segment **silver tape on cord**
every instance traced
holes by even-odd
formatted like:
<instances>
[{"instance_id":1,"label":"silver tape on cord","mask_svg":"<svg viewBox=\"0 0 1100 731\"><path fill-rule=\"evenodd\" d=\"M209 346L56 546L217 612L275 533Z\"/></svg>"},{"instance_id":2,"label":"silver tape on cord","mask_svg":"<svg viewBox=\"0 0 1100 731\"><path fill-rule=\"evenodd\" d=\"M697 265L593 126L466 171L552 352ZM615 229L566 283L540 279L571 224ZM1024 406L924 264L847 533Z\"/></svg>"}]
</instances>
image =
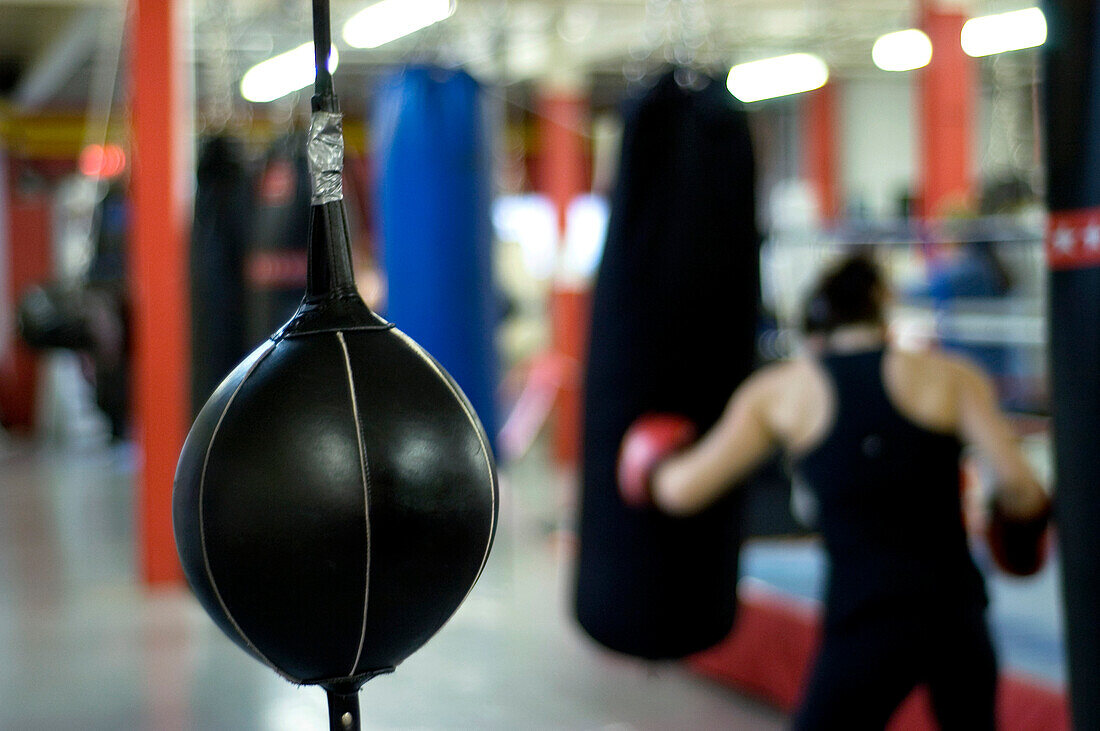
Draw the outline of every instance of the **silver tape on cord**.
<instances>
[{"instance_id":1,"label":"silver tape on cord","mask_svg":"<svg viewBox=\"0 0 1100 731\"><path fill-rule=\"evenodd\" d=\"M344 150L344 141L342 133L342 114L322 111L312 112L307 149L308 162L312 192L312 205L319 205L342 200L342 174Z\"/></svg>"}]
</instances>

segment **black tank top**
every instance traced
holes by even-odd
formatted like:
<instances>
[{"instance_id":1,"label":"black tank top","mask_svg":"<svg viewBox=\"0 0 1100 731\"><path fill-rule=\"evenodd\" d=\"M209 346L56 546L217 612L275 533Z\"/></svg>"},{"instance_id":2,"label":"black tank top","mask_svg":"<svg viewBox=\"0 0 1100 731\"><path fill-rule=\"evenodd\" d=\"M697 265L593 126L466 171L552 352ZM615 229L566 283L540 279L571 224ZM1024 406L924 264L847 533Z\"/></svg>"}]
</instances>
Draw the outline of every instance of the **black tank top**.
<instances>
[{"instance_id":1,"label":"black tank top","mask_svg":"<svg viewBox=\"0 0 1100 731\"><path fill-rule=\"evenodd\" d=\"M956 435L936 432L913 423L894 407L885 390L882 373L883 350L824 356L820 362L836 389L835 423L822 442L798 459L796 465L818 499L818 522L830 563L826 597L826 624L834 626L867 615L900 613L920 618L986 605L984 583L969 554L960 501L960 443Z\"/></svg>"}]
</instances>

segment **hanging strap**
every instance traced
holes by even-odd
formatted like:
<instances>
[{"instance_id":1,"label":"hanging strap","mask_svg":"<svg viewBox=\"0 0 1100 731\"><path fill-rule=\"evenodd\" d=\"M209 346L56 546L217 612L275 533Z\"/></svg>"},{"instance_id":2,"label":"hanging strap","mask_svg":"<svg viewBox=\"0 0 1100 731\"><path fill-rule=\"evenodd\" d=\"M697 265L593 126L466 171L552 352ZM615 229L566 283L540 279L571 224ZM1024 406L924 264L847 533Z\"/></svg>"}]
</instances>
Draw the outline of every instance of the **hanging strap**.
<instances>
[{"instance_id":1,"label":"hanging strap","mask_svg":"<svg viewBox=\"0 0 1100 731\"><path fill-rule=\"evenodd\" d=\"M328 0L313 0L312 7L316 77L315 94L312 100L312 113L307 148L307 156L310 175L313 206L342 201L342 174L344 150L344 141L342 133L342 118L334 91L332 77L327 67L328 59L331 51L330 14Z\"/></svg>"},{"instance_id":2,"label":"hanging strap","mask_svg":"<svg viewBox=\"0 0 1100 731\"><path fill-rule=\"evenodd\" d=\"M316 74L315 93L317 97L331 97L335 103L332 78L327 66L331 50L330 13L328 0L313 0L312 12ZM322 106L322 110L334 112L338 109L327 109Z\"/></svg>"}]
</instances>

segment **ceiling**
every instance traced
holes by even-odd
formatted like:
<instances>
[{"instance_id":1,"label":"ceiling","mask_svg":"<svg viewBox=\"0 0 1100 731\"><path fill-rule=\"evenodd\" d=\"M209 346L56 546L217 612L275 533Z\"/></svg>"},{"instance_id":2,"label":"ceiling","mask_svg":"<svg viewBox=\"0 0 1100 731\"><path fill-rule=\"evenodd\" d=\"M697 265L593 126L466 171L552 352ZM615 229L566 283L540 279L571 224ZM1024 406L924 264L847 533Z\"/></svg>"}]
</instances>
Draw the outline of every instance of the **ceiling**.
<instances>
[{"instance_id":1,"label":"ceiling","mask_svg":"<svg viewBox=\"0 0 1100 731\"><path fill-rule=\"evenodd\" d=\"M737 62L793 51L813 51L825 58L836 78L878 73L870 62L870 48L877 35L914 25L919 0L458 0L452 18L375 50L352 50L339 39L339 28L348 17L369 4L369 0L332 0L333 30L341 53L337 87L351 112L366 97L369 79L395 63L420 58L464 66L481 79L510 84L545 78L620 88L625 80L666 59L678 58L721 68ZM125 9L124 0L0 0L0 96L19 109L81 109L91 102L101 104L112 84L124 84L124 73L118 74L117 59L126 55L122 44ZM200 108L245 107L236 90L242 73L256 62L310 40L309 3L304 0L190 0L191 53ZM950 0L950 6L978 15L1029 6L1031 0Z\"/></svg>"}]
</instances>

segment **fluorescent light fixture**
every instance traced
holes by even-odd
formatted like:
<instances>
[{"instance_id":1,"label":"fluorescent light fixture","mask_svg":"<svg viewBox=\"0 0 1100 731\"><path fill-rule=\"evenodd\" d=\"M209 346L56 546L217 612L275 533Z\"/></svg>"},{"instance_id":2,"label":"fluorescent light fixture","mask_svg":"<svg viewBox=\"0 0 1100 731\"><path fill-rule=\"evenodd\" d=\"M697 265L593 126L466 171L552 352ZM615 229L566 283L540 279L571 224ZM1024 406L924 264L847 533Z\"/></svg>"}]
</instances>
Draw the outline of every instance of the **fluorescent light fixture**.
<instances>
[{"instance_id":1,"label":"fluorescent light fixture","mask_svg":"<svg viewBox=\"0 0 1100 731\"><path fill-rule=\"evenodd\" d=\"M382 0L357 13L348 20L343 27L343 38L351 46L357 48L375 48L448 18L455 12L454 0Z\"/></svg>"},{"instance_id":2,"label":"fluorescent light fixture","mask_svg":"<svg viewBox=\"0 0 1100 731\"><path fill-rule=\"evenodd\" d=\"M916 69L926 66L930 62L933 49L929 37L920 29L908 29L886 34L878 38L872 47L872 59L875 65L882 70L898 72Z\"/></svg>"},{"instance_id":3,"label":"fluorescent light fixture","mask_svg":"<svg viewBox=\"0 0 1100 731\"><path fill-rule=\"evenodd\" d=\"M315 81L316 74L313 43L309 42L266 60L254 66L245 73L240 84L241 95L247 100L253 102L269 102L306 87ZM329 57L328 68L330 72L335 71L339 61L337 49L333 46Z\"/></svg>"},{"instance_id":4,"label":"fluorescent light fixture","mask_svg":"<svg viewBox=\"0 0 1100 731\"><path fill-rule=\"evenodd\" d=\"M827 82L829 74L827 65L819 56L806 53L796 53L732 66L727 79L727 88L735 97L743 102L750 102L808 91L821 87Z\"/></svg>"},{"instance_id":5,"label":"fluorescent light fixture","mask_svg":"<svg viewBox=\"0 0 1100 731\"><path fill-rule=\"evenodd\" d=\"M1045 17L1041 9L1036 7L1021 10L973 18L964 23L961 33L961 44L965 53L973 57L978 57L1039 46L1045 42L1047 35L1047 25Z\"/></svg>"}]
</instances>

